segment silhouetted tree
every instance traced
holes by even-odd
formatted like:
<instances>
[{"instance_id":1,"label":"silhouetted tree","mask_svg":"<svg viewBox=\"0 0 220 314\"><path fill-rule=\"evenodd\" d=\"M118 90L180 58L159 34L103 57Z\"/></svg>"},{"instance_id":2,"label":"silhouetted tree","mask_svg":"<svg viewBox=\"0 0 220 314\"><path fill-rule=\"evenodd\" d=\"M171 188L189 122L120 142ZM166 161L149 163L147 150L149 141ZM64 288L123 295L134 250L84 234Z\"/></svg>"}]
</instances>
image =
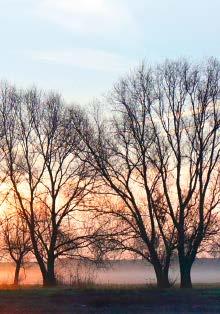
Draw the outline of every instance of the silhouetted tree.
<instances>
[{"instance_id":1,"label":"silhouetted tree","mask_svg":"<svg viewBox=\"0 0 220 314\"><path fill-rule=\"evenodd\" d=\"M151 162L158 170L161 176L163 191L173 224L176 228L178 236L178 250L182 288L188 288L192 286L190 272L193 263L203 240L214 232L213 223L216 218L216 209L219 203L219 166L220 144L219 140L220 112L219 102L220 74L220 67L218 61L211 59L205 64L191 65L186 61L168 62L158 67L155 76L155 101L150 114L155 137L155 158L151 158Z\"/></svg>"},{"instance_id":2,"label":"silhouetted tree","mask_svg":"<svg viewBox=\"0 0 220 314\"><path fill-rule=\"evenodd\" d=\"M157 276L158 286L168 286L168 277L167 272L171 254L177 239L177 248L179 259L181 279L181 287L186 288L192 286L190 274L192 265L201 246L202 242L215 232L216 210L219 203L219 157L220 153L219 132L220 118L219 95L219 63L213 59L209 59L206 64L192 65L185 61L168 61L152 69L142 66L117 84L108 99L113 107L114 113L110 119L102 120L97 115L94 122L90 122L88 118L84 120L84 132L79 127L79 133L84 141L91 156L90 163L98 172L105 183L124 203L124 209L109 210L110 214L117 215L130 226L134 233L144 242L147 253L144 257L153 264Z\"/></svg>"},{"instance_id":3,"label":"silhouetted tree","mask_svg":"<svg viewBox=\"0 0 220 314\"><path fill-rule=\"evenodd\" d=\"M32 248L29 232L26 222L21 217L16 214L8 214L2 219L1 223L2 241L3 239L2 248L2 252L7 255L12 259L15 264L14 284L16 287L19 283L19 278L20 270L26 261L27 255L31 252Z\"/></svg>"},{"instance_id":4,"label":"silhouetted tree","mask_svg":"<svg viewBox=\"0 0 220 314\"><path fill-rule=\"evenodd\" d=\"M55 95L45 95L34 89L23 91L18 91L13 87L7 85L1 90L0 101L4 141L3 150L5 158L5 171L9 177L13 193L19 206L19 214L28 226L34 254L41 270L44 285L56 285L56 279L54 267L56 258L69 254L76 255L78 251L87 246L90 239L91 228L87 225L87 230L78 216L77 212L83 200L88 194L93 184L93 175L85 162L80 159L79 154L82 148L81 141L74 130L70 128L70 119L67 111L64 107L59 96Z\"/></svg>"},{"instance_id":5,"label":"silhouetted tree","mask_svg":"<svg viewBox=\"0 0 220 314\"><path fill-rule=\"evenodd\" d=\"M108 208L99 207L95 209L99 214L110 215L121 222L120 234L116 241L119 248L137 253L153 265L157 279L158 287L170 287L168 275L171 256L175 246L175 230L169 215L167 203L163 201L163 196L160 192L161 186L161 175L157 168L150 162L149 155L154 155L155 136L152 127L150 116L150 111L155 99L154 85L151 70L145 72L143 67L133 75L121 81L115 87L110 99L114 106L114 116L108 120L101 119L99 113L95 115L94 122L90 123L86 117L77 130L87 147L86 153L90 153L90 157L87 161L99 174L105 185L100 193L112 195L112 203L121 201L121 206L116 206L109 204Z\"/></svg>"}]
</instances>

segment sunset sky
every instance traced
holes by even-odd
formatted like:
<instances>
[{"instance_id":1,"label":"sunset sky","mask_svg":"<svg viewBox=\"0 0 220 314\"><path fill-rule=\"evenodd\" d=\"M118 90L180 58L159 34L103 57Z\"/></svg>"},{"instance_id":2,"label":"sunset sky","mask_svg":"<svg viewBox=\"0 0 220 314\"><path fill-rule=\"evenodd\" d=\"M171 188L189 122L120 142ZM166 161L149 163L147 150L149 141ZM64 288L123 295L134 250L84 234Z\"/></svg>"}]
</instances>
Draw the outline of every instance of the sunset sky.
<instances>
[{"instance_id":1,"label":"sunset sky","mask_svg":"<svg viewBox=\"0 0 220 314\"><path fill-rule=\"evenodd\" d=\"M0 33L1 43L0 78L8 80L20 86L30 86L35 83L39 88L53 89L59 91L69 101L75 101L84 104L106 92L119 77L144 60L151 62L162 60L166 57L179 57L183 56L197 59L212 55L218 57L220 53L218 39L220 32L220 0L186 0L182 1L172 0L65 0L0 0L0 14L1 24Z\"/></svg>"}]
</instances>

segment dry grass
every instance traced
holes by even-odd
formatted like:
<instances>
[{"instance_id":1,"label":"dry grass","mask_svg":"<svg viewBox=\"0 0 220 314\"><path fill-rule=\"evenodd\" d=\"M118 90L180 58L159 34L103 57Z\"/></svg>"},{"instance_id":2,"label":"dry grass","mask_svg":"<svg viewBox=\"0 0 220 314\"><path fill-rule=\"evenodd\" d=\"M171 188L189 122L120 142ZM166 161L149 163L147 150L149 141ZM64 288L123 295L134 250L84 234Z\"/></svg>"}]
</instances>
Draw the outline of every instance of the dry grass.
<instances>
[{"instance_id":1,"label":"dry grass","mask_svg":"<svg viewBox=\"0 0 220 314\"><path fill-rule=\"evenodd\" d=\"M62 313L80 313L85 314L89 313L108 314L112 313L116 314L133 313L137 314L141 313L162 313L166 314L181 313L220 313L220 284L214 288L208 285L190 290L171 289L163 290L153 289L146 286L128 285L101 285L88 289L81 288L67 287L45 288L43 289L38 286L23 286L18 289L8 286L4 286L0 293L0 313L3 314L36 314L51 313L55 314Z\"/></svg>"}]
</instances>

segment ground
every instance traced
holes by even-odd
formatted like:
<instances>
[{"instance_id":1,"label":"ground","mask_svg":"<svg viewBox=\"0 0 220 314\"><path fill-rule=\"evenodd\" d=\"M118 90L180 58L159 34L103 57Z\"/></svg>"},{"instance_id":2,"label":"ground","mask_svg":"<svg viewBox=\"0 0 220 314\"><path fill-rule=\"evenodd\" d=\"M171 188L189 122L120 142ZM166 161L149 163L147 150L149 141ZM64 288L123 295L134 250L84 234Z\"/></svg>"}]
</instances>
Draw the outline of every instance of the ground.
<instances>
[{"instance_id":1,"label":"ground","mask_svg":"<svg viewBox=\"0 0 220 314\"><path fill-rule=\"evenodd\" d=\"M0 292L0 313L3 314L50 314L48 313L59 314L71 313L78 314L90 313L105 314L120 314L133 313L137 314L150 313L164 314L183 313L196 313L200 314L209 313L220 313L220 288L215 287L209 288L198 288L191 290L181 290L177 289L165 290L150 289L135 287L130 288L100 288L84 289L62 288L46 289L38 288L2 289Z\"/></svg>"}]
</instances>

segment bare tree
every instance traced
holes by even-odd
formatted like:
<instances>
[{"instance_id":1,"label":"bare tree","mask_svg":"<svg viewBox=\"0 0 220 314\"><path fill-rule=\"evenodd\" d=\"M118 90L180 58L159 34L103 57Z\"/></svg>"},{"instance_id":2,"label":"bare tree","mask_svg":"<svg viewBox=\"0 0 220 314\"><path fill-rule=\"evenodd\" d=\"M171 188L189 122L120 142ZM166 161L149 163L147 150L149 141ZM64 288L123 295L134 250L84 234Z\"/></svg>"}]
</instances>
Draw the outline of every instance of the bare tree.
<instances>
[{"instance_id":1,"label":"bare tree","mask_svg":"<svg viewBox=\"0 0 220 314\"><path fill-rule=\"evenodd\" d=\"M152 264L156 273L158 287L169 287L169 269L170 261L175 245L175 229L170 218L167 205L161 192L161 175L154 163L149 162L149 155L154 154L155 137L151 122L150 111L155 98L153 79L151 70L145 72L143 67L133 75L121 81L115 87L110 100L114 107L114 116L107 121L101 118L98 113L92 123L85 119L77 130L87 147L90 157L87 161L99 174L100 178L104 183L101 193L111 195L113 203L106 207L99 207L94 210L100 214L114 217L118 222L120 236L114 238L120 249L134 252ZM120 206L113 206L116 202Z\"/></svg>"},{"instance_id":2,"label":"bare tree","mask_svg":"<svg viewBox=\"0 0 220 314\"><path fill-rule=\"evenodd\" d=\"M167 62L157 68L155 76L155 88L156 100L151 112L151 120L155 136L155 158L151 158L151 162L158 170L161 176L163 191L173 224L176 228L178 236L178 250L182 288L188 288L192 286L191 279L191 268L203 241L212 235L216 233L217 208L220 198L219 171L220 139L219 135L220 117L219 94L220 88L220 68L218 60L210 59L206 64L192 65L185 61Z\"/></svg>"},{"instance_id":3,"label":"bare tree","mask_svg":"<svg viewBox=\"0 0 220 314\"><path fill-rule=\"evenodd\" d=\"M185 61L167 62L153 69L148 69L143 65L127 78L123 79L115 86L110 98L114 111L114 117L108 121L102 121L96 117L93 126L87 119L84 123L84 134L78 129L81 136L86 144L91 156L91 163L99 173L105 184L124 202L123 212L120 208L113 210L109 209L109 214L116 215L130 226L131 230L144 244L146 249L145 258L153 264L157 276L158 286L168 286L167 272L172 251L175 247L176 239L179 259L181 280L181 287L192 287L190 274L192 265L201 247L203 241L217 232L216 223L219 200L219 128L220 124L219 89L219 63L211 58L206 64L192 65ZM135 250L134 246L129 248Z\"/></svg>"},{"instance_id":4,"label":"bare tree","mask_svg":"<svg viewBox=\"0 0 220 314\"><path fill-rule=\"evenodd\" d=\"M28 226L34 253L42 274L44 285L56 285L55 266L56 259L67 254L73 256L86 247L91 239L90 233L92 229L87 225L87 231L84 223L79 220L78 209L82 204L83 200L88 194L93 184L93 176L85 162L81 160L79 156L82 146L78 136L70 127L70 121L67 110L65 109L59 96L55 95L45 95L34 89L20 92L9 86L5 86L1 92L1 111L3 123L4 144L3 149L5 160L5 170L9 177L9 183L12 187L12 193L16 195L16 200L19 205L19 214Z\"/></svg>"},{"instance_id":5,"label":"bare tree","mask_svg":"<svg viewBox=\"0 0 220 314\"><path fill-rule=\"evenodd\" d=\"M181 287L191 287L191 267L203 244L211 238L218 230L218 208L220 197L219 170L220 142L219 129L220 125L219 86L220 68L218 60L210 59L204 64L192 65L185 61L167 62L154 68L147 68L143 65L117 84L108 99L114 112L106 119L98 113L91 119L79 108L66 108L58 95L44 95L33 89L25 92L6 85L2 87L0 95L1 131L1 151L4 157L2 164L19 206L19 214L26 222L29 229L33 250L41 270L45 285L56 283L54 267L57 258L66 254L81 255L84 249L93 254L92 247L98 248L99 253L115 249L133 252L150 262L154 268L159 287L169 287L169 266L174 249L178 251L181 281ZM96 199L89 203L91 210L85 225L86 208L84 202L89 196L96 197L105 195L105 202L99 206L95 206ZM98 226L99 220L105 222L102 227ZM90 219L93 212L95 221ZM96 189L91 192L96 182Z\"/></svg>"},{"instance_id":6,"label":"bare tree","mask_svg":"<svg viewBox=\"0 0 220 314\"><path fill-rule=\"evenodd\" d=\"M19 276L21 268L25 264L27 256L31 252L32 248L29 232L26 222L19 216L15 214L10 214L12 215L7 215L2 219L1 224L1 229L3 241L2 248L2 252L7 255L12 259L15 264L14 284L16 287L19 283Z\"/></svg>"}]
</instances>

